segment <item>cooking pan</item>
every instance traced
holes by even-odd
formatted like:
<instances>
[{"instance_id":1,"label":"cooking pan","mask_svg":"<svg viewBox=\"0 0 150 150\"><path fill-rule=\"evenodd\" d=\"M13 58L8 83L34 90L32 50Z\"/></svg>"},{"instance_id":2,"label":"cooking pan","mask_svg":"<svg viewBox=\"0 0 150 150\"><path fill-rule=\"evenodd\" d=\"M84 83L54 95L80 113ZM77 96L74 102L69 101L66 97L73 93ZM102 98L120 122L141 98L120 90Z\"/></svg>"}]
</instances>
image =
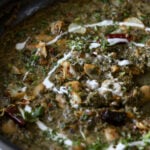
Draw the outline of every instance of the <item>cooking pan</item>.
<instances>
[{"instance_id":1,"label":"cooking pan","mask_svg":"<svg viewBox=\"0 0 150 150\"><path fill-rule=\"evenodd\" d=\"M150 85L150 61L148 57L145 59L146 63L143 66L138 62L145 57L141 55L141 59L137 60L137 65L139 63L138 69L135 68L134 64L130 63L128 60L124 60L122 56L119 55L120 59L115 62L114 59L109 61L114 61L113 63L117 63L119 67L124 67L124 70L119 74L117 70L111 70L114 77L119 75L123 77L126 76L124 80L129 80L125 73L129 73L129 77L133 73L133 83L130 83L125 86L129 86L127 90L125 87L122 90L130 95L124 96L123 103L120 100L121 95L116 89L119 87L119 92L121 92L120 85L122 85L121 81L118 85L117 80L112 81L113 79L109 73L108 75L112 80L102 82L103 79L100 79L101 85L104 86L99 89L99 92L103 96L105 88L113 88L113 84L115 89L116 95L113 95L114 94L111 89L109 89L108 95L105 96L111 101L109 106L108 102L102 104L96 101L92 103L81 103L82 108L89 108L85 111L88 114L90 112L95 118L88 121L88 126L89 131L92 131L91 128L93 128L97 122L100 123L102 122L105 125L101 129L97 129L98 131L93 131L93 132L99 132L99 130L103 130L104 134L106 131L104 128L109 125L110 129L106 130L114 133L115 129L114 128L119 129L121 127L123 130L127 130L125 126L129 124L130 130L132 128L133 135L134 131L140 130L139 133L147 132L149 129L148 125L145 127L143 122L140 122L142 120L142 117L140 118L138 112L139 110L142 110L143 116L148 118L146 121L149 119L149 113L150 113L149 107L150 107L150 102L147 100L141 103L138 101L140 96L140 101L145 93L141 92L144 85L149 86ZM104 53L110 52L109 57L117 57L111 53L117 49L118 51L116 52L121 53L120 49L117 47L122 46L124 49L127 49L127 45L131 47L139 46L139 51L137 47L137 55L140 55L138 52L143 48L142 45L143 43L139 43L141 36L138 39L137 36L143 34L143 32L138 30L138 26L134 33L130 29L132 29L131 22L126 23L126 20L124 18L132 19L137 21L134 25L136 26L136 23L141 25L139 28L142 28L143 30L148 32L146 35L149 38L149 18L146 20L144 14L138 13L132 18L128 12L127 9L131 10L129 12L132 12L133 15L137 10L132 11L130 6L124 10L125 12L124 14L123 13L119 17L120 20L115 20L115 12L112 14L112 18L116 21L116 27L110 20L103 21L105 18L103 17L100 20L103 20L97 23L97 25L90 23L88 25L87 23L84 24L84 18L88 18L88 15L90 16L89 19L93 17L93 20L99 20L99 11L102 13L101 10L93 10L89 8L89 11L87 16L86 15L78 18L75 18L70 12L67 13L67 17L73 18L76 23L72 24L70 20L65 18L63 23L61 22L66 29L66 25L68 30L59 32L58 35L56 33L52 33L54 38L56 34L56 40L63 36L68 38L69 36L66 35L72 33L75 35L81 34L83 36L86 29L89 30L93 36L95 31L103 40L96 39L97 37L92 41L89 36L89 39L87 39L86 44L93 43L90 45L92 48L86 53L86 56L88 58L88 53L91 53L91 49L99 48L99 42L103 44L101 45ZM5 85L3 85L8 83L5 83L3 81L10 71L9 69L13 66L9 67L9 65L5 66L19 57L15 53L10 53L9 42L11 43L11 38L14 37L16 38L13 43L16 47L15 48L21 56L21 52L25 52L17 44L21 44L16 42L21 41L20 39L24 39L24 42L33 42L26 32L17 32L18 27L20 29L20 26L24 28L25 25L28 25L28 20L30 22L34 17L37 18L41 16L35 15L38 14L38 11L42 12L43 9L52 8L60 2L64 2L64 0L32 0L17 1L17 0L0 0L0 32L5 49L0 52L0 70L1 70L1 74L0 74L0 88L1 88L0 95L2 94L0 104L3 103L3 106L11 100L7 97L3 96L9 94L6 92ZM94 78L93 82L91 83L90 80L87 80L86 85L89 89L86 91L90 93L95 87L91 86L92 83L96 86L99 84L95 82L97 80L97 75L101 75L100 71L92 78L86 68L89 64L85 65L83 76L78 79L85 82L86 79ZM18 126L24 129L24 119L12 115L13 111L18 111L18 107L17 110L14 110L13 106L3 112L5 113L4 119L10 118L19 125ZM0 150L19 150L21 148L13 144L6 137L0 136ZM127 143L129 147L137 143L141 146L146 146L141 142L141 137L135 142L132 139L123 139L124 140L121 146L124 147L121 150L124 150L126 148L124 143ZM52 130L42 123L42 121L37 121L36 124L47 136L53 133ZM100 0L104 4L105 16L107 18L110 14L107 14L107 7L106 6L111 1L114 6L119 8L119 3L125 2L124 1L116 0L118 2L116 3L110 0ZM53 50L57 47L55 44L54 47L51 48L50 45L55 43L55 39L47 43L46 48L49 49L49 53L53 56L56 54ZM107 33L108 31L107 25L106 28L104 28L105 36L103 36L98 31L104 24L113 24L113 28L108 29L111 34ZM102 64L105 65L105 61L108 61L107 55L102 58L98 56L98 51L92 53L92 59L96 59L96 57L99 57L99 61L102 59ZM56 57L60 58L59 62L63 63L63 57L70 58L70 53L63 53ZM97 143L93 143L88 148L99 147L93 150L97 150L105 147L105 142L104 145L97 145ZM63 137L63 134L60 137L63 137L63 141L60 141L72 146L75 143ZM115 38L122 38L124 40L116 44L109 42ZM69 131L73 135L77 120L73 120L71 124L73 127ZM89 116L85 114L80 118L81 124L84 123ZM114 146L116 141L110 141L110 150L115 150ZM123 31L127 29L130 33L129 35L122 34L119 33L121 29ZM65 88L59 89L56 88L52 90L67 93ZM79 131L84 140L88 139L90 141L90 139L83 134L82 129ZM78 53L82 44L77 37L75 42L78 41L81 45L79 47L76 47ZM98 111L100 107L100 111L96 113L88 110L92 110L92 107L96 108ZM81 145L81 149L86 147L85 143L80 143L80 140L76 142L75 144L79 142ZM54 16L54 24L57 23L57 14L55 19L55 13L50 15ZM82 32L80 30L73 31L70 28L75 26L75 28L82 29ZM29 25L36 34L39 34L34 27ZM79 109L75 107L79 107L71 103L70 105L73 106L73 110ZM23 116L23 109L19 108L19 113ZM110 87L106 87L105 83L111 82ZM82 18L83 23L78 26L78 22ZM147 24L143 27L143 24L138 20L143 19L144 24ZM113 98L116 100L113 104L112 99L108 97L115 96ZM149 135L146 134L148 138L146 142L150 144ZM126 104L131 106L131 108L126 108L124 107ZM8 57L7 61L3 62L4 59L2 57ZM107 70L103 69L104 73L102 75L106 74L107 77ZM95 26L94 31L90 31L90 28ZM27 106L26 111L30 110L31 108ZM48 29L52 32L52 25ZM44 86L51 86L43 82ZM79 2L79 6L82 7L82 2ZM137 34L133 39L132 34ZM86 57L81 53L81 58ZM81 115L79 110L76 115ZM6 40L8 45L5 45L4 41ZM51 72L48 72L48 77L50 76ZM130 127L131 124L135 124L135 126ZM115 134L116 138L119 136L119 134ZM148 1L141 1L148 4ZM106 97L101 98L102 102ZM130 67L134 71L128 70ZM132 113L131 108L135 108ZM127 113L124 110L127 109L129 112ZM37 128L35 128L33 132L36 132ZM96 3L96 0L93 0L93 3ZM115 29L120 26L119 30ZM146 49L147 52L149 50L149 47ZM10 54L15 56L9 57ZM130 27L126 28L126 24ZM10 34L15 33L16 36ZM55 63L54 65L61 67ZM134 90L132 88L133 85L135 88ZM135 120L134 115L137 115ZM76 150L76 145L73 150ZM37 26L40 28L42 25ZM42 111L41 107L38 108ZM113 111L108 108L114 109ZM83 1L86 4L86 0ZM82 9L79 10L82 13ZM137 19L137 15L140 19ZM45 24L44 20L42 24ZM139 42L133 42L135 40ZM55 70L55 67L51 66ZM85 95L82 95L84 99ZM49 109L53 110L53 107ZM35 124L31 124L33 127ZM54 133L54 136L58 134ZM123 136L124 133L120 133ZM138 7L142 12L141 8ZM82 37L80 40L85 38ZM62 126L64 125L59 122ZM71 2L76 2L73 0ZM8 46L8 51L6 47ZM89 62L91 61L89 57ZM92 98L98 93L96 93ZM89 97L89 102L91 97ZM61 13L64 13L62 10ZM50 131L47 133L47 130ZM129 3L133 3L129 1ZM75 9L70 7L71 9ZM146 40L144 38L142 40ZM84 48L84 50L88 47ZM49 107L51 107L51 103ZM54 105L54 107L58 107ZM148 42L146 43L148 45ZM44 56L45 54L42 54ZM140 94L138 92L141 92Z\"/></svg>"},{"instance_id":2,"label":"cooking pan","mask_svg":"<svg viewBox=\"0 0 150 150\"><path fill-rule=\"evenodd\" d=\"M0 146L1 150L19 150L19 148L17 148L17 146L11 143L3 137L0 136Z\"/></svg>"}]
</instances>

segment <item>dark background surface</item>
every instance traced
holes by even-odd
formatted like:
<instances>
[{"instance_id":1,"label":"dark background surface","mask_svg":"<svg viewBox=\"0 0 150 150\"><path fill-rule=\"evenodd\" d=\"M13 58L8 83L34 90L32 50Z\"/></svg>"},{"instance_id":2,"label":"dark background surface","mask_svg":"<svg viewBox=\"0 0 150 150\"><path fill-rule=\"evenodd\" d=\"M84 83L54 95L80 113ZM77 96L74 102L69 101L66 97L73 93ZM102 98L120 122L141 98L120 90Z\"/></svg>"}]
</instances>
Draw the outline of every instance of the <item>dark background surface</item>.
<instances>
[{"instance_id":1,"label":"dark background surface","mask_svg":"<svg viewBox=\"0 0 150 150\"><path fill-rule=\"evenodd\" d=\"M36 12L41 9L45 7L53 4L59 1L63 1L61 0L1 0L0 3L0 33L2 33L6 30L14 26L30 16L31 16Z\"/></svg>"}]
</instances>

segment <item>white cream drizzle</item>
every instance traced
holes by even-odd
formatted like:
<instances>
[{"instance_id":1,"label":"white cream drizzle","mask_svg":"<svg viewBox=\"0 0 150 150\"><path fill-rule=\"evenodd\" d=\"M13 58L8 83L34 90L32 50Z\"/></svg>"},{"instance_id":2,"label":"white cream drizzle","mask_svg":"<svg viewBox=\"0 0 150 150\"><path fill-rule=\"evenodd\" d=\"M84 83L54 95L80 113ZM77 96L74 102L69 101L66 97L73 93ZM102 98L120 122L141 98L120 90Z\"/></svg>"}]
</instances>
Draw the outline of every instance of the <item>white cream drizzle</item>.
<instances>
[{"instance_id":1,"label":"white cream drizzle","mask_svg":"<svg viewBox=\"0 0 150 150\"><path fill-rule=\"evenodd\" d=\"M120 60L122 61L118 61L118 65L121 66L126 66L131 64L132 63L128 60Z\"/></svg>"},{"instance_id":2,"label":"white cream drizzle","mask_svg":"<svg viewBox=\"0 0 150 150\"><path fill-rule=\"evenodd\" d=\"M110 46L120 43L128 43L129 41L125 38L108 38L107 40Z\"/></svg>"},{"instance_id":3,"label":"white cream drizzle","mask_svg":"<svg viewBox=\"0 0 150 150\"><path fill-rule=\"evenodd\" d=\"M22 92L26 92L27 88L26 86L22 88L21 89Z\"/></svg>"},{"instance_id":4,"label":"white cream drizzle","mask_svg":"<svg viewBox=\"0 0 150 150\"><path fill-rule=\"evenodd\" d=\"M119 142L117 145L111 145L106 149L109 150L126 150L124 149L128 147L141 146L146 146L146 142L149 143L150 143L150 140L144 141L140 140L142 141L135 141L125 144Z\"/></svg>"},{"instance_id":5,"label":"white cream drizzle","mask_svg":"<svg viewBox=\"0 0 150 150\"><path fill-rule=\"evenodd\" d=\"M46 77L43 82L43 85L48 89L52 90L53 86L54 88L54 83L49 80L49 77Z\"/></svg>"},{"instance_id":6,"label":"white cream drizzle","mask_svg":"<svg viewBox=\"0 0 150 150\"><path fill-rule=\"evenodd\" d=\"M24 109L24 111L31 113L32 112L32 108L28 105L26 105Z\"/></svg>"},{"instance_id":7,"label":"white cream drizzle","mask_svg":"<svg viewBox=\"0 0 150 150\"><path fill-rule=\"evenodd\" d=\"M111 26L117 24L113 22L115 21L109 20L103 20L103 21L92 24L83 25L87 28L89 27L92 28L97 26L101 27L102 26Z\"/></svg>"},{"instance_id":8,"label":"white cream drizzle","mask_svg":"<svg viewBox=\"0 0 150 150\"><path fill-rule=\"evenodd\" d=\"M68 28L68 32L79 33L80 34L84 34L86 32L86 28L80 25L75 23L71 23Z\"/></svg>"},{"instance_id":9,"label":"white cream drizzle","mask_svg":"<svg viewBox=\"0 0 150 150\"><path fill-rule=\"evenodd\" d=\"M68 34L67 30L66 32L64 32L55 37L54 39L46 43L46 45L51 45L55 43L63 36L67 34Z\"/></svg>"},{"instance_id":10,"label":"white cream drizzle","mask_svg":"<svg viewBox=\"0 0 150 150\"><path fill-rule=\"evenodd\" d=\"M24 42L18 43L17 43L15 47L16 49L16 50L20 51L24 49L26 45L30 38L31 37L27 37L27 38Z\"/></svg>"},{"instance_id":11,"label":"white cream drizzle","mask_svg":"<svg viewBox=\"0 0 150 150\"><path fill-rule=\"evenodd\" d=\"M29 71L27 71L24 75L23 80L24 82L29 74Z\"/></svg>"},{"instance_id":12,"label":"white cream drizzle","mask_svg":"<svg viewBox=\"0 0 150 150\"><path fill-rule=\"evenodd\" d=\"M100 47L100 43L98 43L94 42L90 44L89 49L92 49Z\"/></svg>"},{"instance_id":13,"label":"white cream drizzle","mask_svg":"<svg viewBox=\"0 0 150 150\"><path fill-rule=\"evenodd\" d=\"M119 22L118 25L123 26L134 27L143 28L143 30L145 26L143 24L130 22Z\"/></svg>"},{"instance_id":14,"label":"white cream drizzle","mask_svg":"<svg viewBox=\"0 0 150 150\"><path fill-rule=\"evenodd\" d=\"M70 28L72 29L68 29L69 32L72 32L77 33L75 31L79 30L80 28L81 30L81 26L78 26L74 27Z\"/></svg>"},{"instance_id":15,"label":"white cream drizzle","mask_svg":"<svg viewBox=\"0 0 150 150\"><path fill-rule=\"evenodd\" d=\"M111 145L106 149L109 150L124 150L126 146L124 144L120 143L118 143L118 144L114 146L115 145Z\"/></svg>"},{"instance_id":16,"label":"white cream drizzle","mask_svg":"<svg viewBox=\"0 0 150 150\"><path fill-rule=\"evenodd\" d=\"M55 92L59 94L68 94L68 90L65 86L61 86L58 90L55 86L53 89L53 92Z\"/></svg>"},{"instance_id":17,"label":"white cream drizzle","mask_svg":"<svg viewBox=\"0 0 150 150\"><path fill-rule=\"evenodd\" d=\"M132 42L132 44L138 47L145 47L146 45L142 43L140 43Z\"/></svg>"},{"instance_id":18,"label":"white cream drizzle","mask_svg":"<svg viewBox=\"0 0 150 150\"><path fill-rule=\"evenodd\" d=\"M62 139L63 140L65 145L68 146L72 146L73 144L72 140L71 140L68 138L63 134L59 133L55 133L55 134L52 139L54 141L59 141L59 139ZM39 129L43 131L49 131L51 135L52 133L53 135L53 130L47 126L42 122L38 120L36 123Z\"/></svg>"},{"instance_id":19,"label":"white cream drizzle","mask_svg":"<svg viewBox=\"0 0 150 150\"><path fill-rule=\"evenodd\" d=\"M150 32L150 27L146 27L145 30L145 31Z\"/></svg>"},{"instance_id":20,"label":"white cream drizzle","mask_svg":"<svg viewBox=\"0 0 150 150\"><path fill-rule=\"evenodd\" d=\"M54 84L55 83L52 83L49 79L51 76L60 65L61 63L71 57L72 53L74 49L74 47L72 47L71 51L69 53L65 54L64 53L64 57L57 61L57 63L48 73L47 77L44 79L43 84L47 89L49 89L53 88Z\"/></svg>"},{"instance_id":21,"label":"white cream drizzle","mask_svg":"<svg viewBox=\"0 0 150 150\"><path fill-rule=\"evenodd\" d=\"M61 63L71 57L73 49L67 54L64 54L64 57L57 61L57 65L51 70L49 71L48 75L49 79L50 77L59 66Z\"/></svg>"}]
</instances>

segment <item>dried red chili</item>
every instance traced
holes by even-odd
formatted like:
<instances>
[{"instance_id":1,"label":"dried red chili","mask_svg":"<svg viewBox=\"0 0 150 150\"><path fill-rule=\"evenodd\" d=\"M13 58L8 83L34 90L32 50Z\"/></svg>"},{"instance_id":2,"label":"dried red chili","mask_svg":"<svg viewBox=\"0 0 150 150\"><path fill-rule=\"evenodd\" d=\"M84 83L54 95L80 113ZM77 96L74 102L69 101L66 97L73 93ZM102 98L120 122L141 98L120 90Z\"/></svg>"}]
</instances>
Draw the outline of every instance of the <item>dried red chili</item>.
<instances>
[{"instance_id":1,"label":"dried red chili","mask_svg":"<svg viewBox=\"0 0 150 150\"><path fill-rule=\"evenodd\" d=\"M9 107L5 110L5 114L7 115L17 123L21 126L24 126L25 124L25 122L23 118L19 115L19 111L17 107L15 106L11 106Z\"/></svg>"}]
</instances>

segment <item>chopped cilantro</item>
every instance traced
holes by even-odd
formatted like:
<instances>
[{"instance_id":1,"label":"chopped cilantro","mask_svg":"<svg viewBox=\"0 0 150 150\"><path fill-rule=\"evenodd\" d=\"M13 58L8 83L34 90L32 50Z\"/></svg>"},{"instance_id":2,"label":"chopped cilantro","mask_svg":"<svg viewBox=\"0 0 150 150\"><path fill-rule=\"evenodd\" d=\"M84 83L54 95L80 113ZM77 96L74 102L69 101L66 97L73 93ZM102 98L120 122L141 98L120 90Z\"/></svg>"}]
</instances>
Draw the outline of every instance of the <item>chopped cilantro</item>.
<instances>
[{"instance_id":1,"label":"chopped cilantro","mask_svg":"<svg viewBox=\"0 0 150 150\"><path fill-rule=\"evenodd\" d=\"M40 107L37 107L33 110L30 112L26 111L21 108L19 109L23 118L28 122L35 122L38 118L42 116L44 112L44 108L42 106L38 106Z\"/></svg>"},{"instance_id":2,"label":"chopped cilantro","mask_svg":"<svg viewBox=\"0 0 150 150\"><path fill-rule=\"evenodd\" d=\"M87 150L104 150L108 147L107 144L103 143L99 140L95 141L97 142L91 144L91 145L88 146Z\"/></svg>"}]
</instances>

